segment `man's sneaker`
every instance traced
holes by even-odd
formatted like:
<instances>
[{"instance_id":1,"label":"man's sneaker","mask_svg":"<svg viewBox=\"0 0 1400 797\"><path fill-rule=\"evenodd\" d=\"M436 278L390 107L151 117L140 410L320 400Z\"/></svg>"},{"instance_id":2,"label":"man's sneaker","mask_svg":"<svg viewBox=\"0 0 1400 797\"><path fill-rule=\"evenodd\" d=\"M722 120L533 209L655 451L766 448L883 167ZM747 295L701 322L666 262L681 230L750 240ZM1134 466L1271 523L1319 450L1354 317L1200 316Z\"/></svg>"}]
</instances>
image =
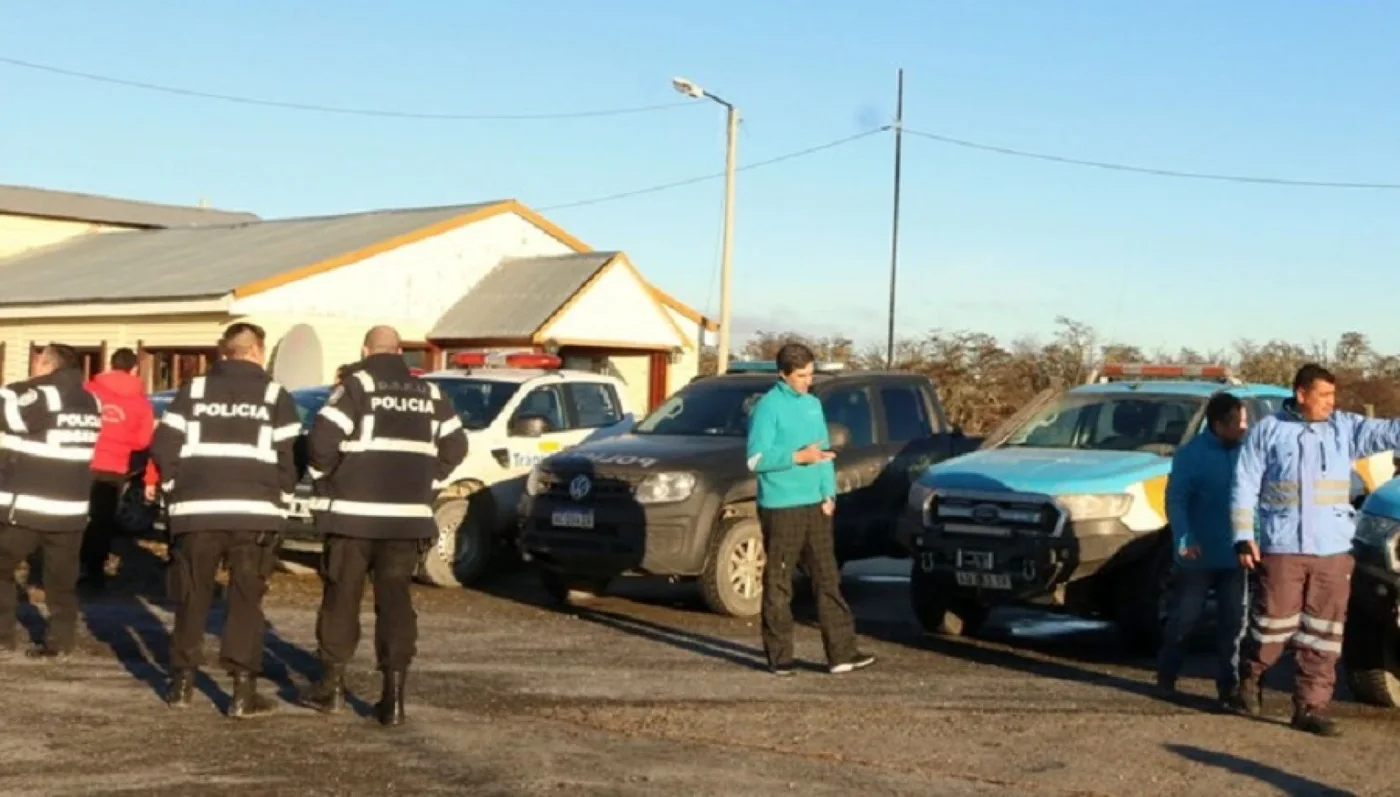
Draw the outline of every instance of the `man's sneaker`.
<instances>
[{"instance_id":1,"label":"man's sneaker","mask_svg":"<svg viewBox=\"0 0 1400 797\"><path fill-rule=\"evenodd\" d=\"M770 672L777 677L790 677L796 674L792 664L782 664L784 665L770 666Z\"/></svg>"},{"instance_id":2,"label":"man's sneaker","mask_svg":"<svg viewBox=\"0 0 1400 797\"><path fill-rule=\"evenodd\" d=\"M832 674L843 674L867 667L876 662L875 657L867 654L858 654L849 661L830 666L829 671Z\"/></svg>"},{"instance_id":3,"label":"man's sneaker","mask_svg":"<svg viewBox=\"0 0 1400 797\"><path fill-rule=\"evenodd\" d=\"M31 660L50 661L65 661L69 658L70 652L49 647L45 645L31 648L25 651L25 656Z\"/></svg>"},{"instance_id":4,"label":"man's sneaker","mask_svg":"<svg viewBox=\"0 0 1400 797\"><path fill-rule=\"evenodd\" d=\"M1295 711L1290 725L1295 729L1325 737L1335 737L1340 736L1341 732L1334 721L1319 710L1300 708Z\"/></svg>"}]
</instances>

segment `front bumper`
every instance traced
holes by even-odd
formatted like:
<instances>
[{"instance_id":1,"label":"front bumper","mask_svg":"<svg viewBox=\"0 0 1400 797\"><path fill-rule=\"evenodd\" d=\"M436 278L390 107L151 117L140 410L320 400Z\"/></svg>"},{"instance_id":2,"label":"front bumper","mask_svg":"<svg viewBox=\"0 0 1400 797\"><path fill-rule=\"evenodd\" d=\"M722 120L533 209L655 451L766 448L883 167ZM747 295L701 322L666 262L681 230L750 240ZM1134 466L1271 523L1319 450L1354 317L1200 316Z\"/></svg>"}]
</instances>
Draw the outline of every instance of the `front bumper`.
<instances>
[{"instance_id":1,"label":"front bumper","mask_svg":"<svg viewBox=\"0 0 1400 797\"><path fill-rule=\"evenodd\" d=\"M703 567L709 535L700 531L713 527L718 501L699 494L685 501L658 505L645 505L626 499L582 503L546 494L523 497L521 504L521 529L518 543L523 555L544 567L568 573L607 576L634 574L688 576L698 574Z\"/></svg>"},{"instance_id":2,"label":"front bumper","mask_svg":"<svg viewBox=\"0 0 1400 797\"><path fill-rule=\"evenodd\" d=\"M1065 588L1104 569L1140 537L1115 519L1065 523L1058 535L1008 529L1004 535L949 534L938 527L926 528L918 515L907 515L901 522L901 536L907 543L916 569L947 590L976 592L982 602L1030 603L1062 607L1066 602Z\"/></svg>"},{"instance_id":3,"label":"front bumper","mask_svg":"<svg viewBox=\"0 0 1400 797\"><path fill-rule=\"evenodd\" d=\"M1376 549L1358 545L1354 550L1355 566L1351 581L1351 594L1350 599L1352 620L1358 619L1355 615L1363 615L1375 620L1394 623L1400 605L1400 574L1393 573L1387 567L1383 553Z\"/></svg>"}]
</instances>

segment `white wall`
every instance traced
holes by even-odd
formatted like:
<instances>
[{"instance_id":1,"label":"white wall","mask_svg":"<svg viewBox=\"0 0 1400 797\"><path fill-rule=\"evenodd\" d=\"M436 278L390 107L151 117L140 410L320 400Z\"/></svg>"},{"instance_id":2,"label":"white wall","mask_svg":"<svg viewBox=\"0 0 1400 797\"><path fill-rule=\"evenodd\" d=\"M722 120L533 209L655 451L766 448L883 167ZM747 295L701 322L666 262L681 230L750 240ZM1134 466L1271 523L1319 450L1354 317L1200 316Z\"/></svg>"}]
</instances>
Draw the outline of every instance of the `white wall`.
<instances>
[{"instance_id":1,"label":"white wall","mask_svg":"<svg viewBox=\"0 0 1400 797\"><path fill-rule=\"evenodd\" d=\"M631 270L619 263L608 268L565 312L562 316L541 332L542 338L603 344L615 343L643 347L668 349L686 344L668 320L667 312L653 297Z\"/></svg>"},{"instance_id":2,"label":"white wall","mask_svg":"<svg viewBox=\"0 0 1400 797\"><path fill-rule=\"evenodd\" d=\"M514 213L505 213L350 264L235 301L231 312L238 314L298 314L355 319L367 324L381 318L386 324L416 318L426 330L504 258L564 254L574 251L565 244Z\"/></svg>"}]
</instances>

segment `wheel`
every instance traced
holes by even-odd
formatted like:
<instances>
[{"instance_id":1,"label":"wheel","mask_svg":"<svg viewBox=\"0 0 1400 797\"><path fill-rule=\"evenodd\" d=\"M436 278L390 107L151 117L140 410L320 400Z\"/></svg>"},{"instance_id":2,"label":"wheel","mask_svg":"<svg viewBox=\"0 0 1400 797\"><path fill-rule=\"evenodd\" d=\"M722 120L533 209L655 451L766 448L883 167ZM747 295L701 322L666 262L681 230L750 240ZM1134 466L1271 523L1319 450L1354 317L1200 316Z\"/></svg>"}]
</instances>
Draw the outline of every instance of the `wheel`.
<instances>
[{"instance_id":1,"label":"wheel","mask_svg":"<svg viewBox=\"0 0 1400 797\"><path fill-rule=\"evenodd\" d=\"M604 595L611 579L600 577L582 577L565 575L553 570L539 568L538 572L541 584L548 597L553 604L562 606L594 599Z\"/></svg>"},{"instance_id":2,"label":"wheel","mask_svg":"<svg viewBox=\"0 0 1400 797\"><path fill-rule=\"evenodd\" d=\"M458 587L476 583L481 580L492 560L493 549L491 536L486 523L487 511L479 504L473 512L470 495L440 498L434 505L434 519L437 526L437 537L433 546L423 555L421 571L424 580L431 585L441 587Z\"/></svg>"},{"instance_id":3,"label":"wheel","mask_svg":"<svg viewBox=\"0 0 1400 797\"><path fill-rule=\"evenodd\" d=\"M1353 615L1345 628L1342 655L1349 686L1354 695L1363 702L1386 708L1400 708L1400 651L1396 650L1400 642L1400 635L1393 622L1379 621L1368 615L1348 612Z\"/></svg>"},{"instance_id":4,"label":"wheel","mask_svg":"<svg viewBox=\"0 0 1400 797\"><path fill-rule=\"evenodd\" d=\"M1115 621L1120 635L1131 652L1141 656L1155 656L1162 644L1167 616L1172 572L1172 555L1170 544L1157 545L1149 557L1126 568L1119 578L1116 591Z\"/></svg>"},{"instance_id":5,"label":"wheel","mask_svg":"<svg viewBox=\"0 0 1400 797\"><path fill-rule=\"evenodd\" d=\"M911 605L916 618L926 633L951 637L972 637L980 632L990 613L990 608L971 600L954 598L940 589L932 575L924 573L915 561L911 567L910 586Z\"/></svg>"},{"instance_id":6,"label":"wheel","mask_svg":"<svg viewBox=\"0 0 1400 797\"><path fill-rule=\"evenodd\" d=\"M713 537L704 570L699 579L703 599L711 610L719 614L738 617L751 617L760 615L763 585L763 571L766 560L760 524L755 518L742 518L726 522Z\"/></svg>"}]
</instances>

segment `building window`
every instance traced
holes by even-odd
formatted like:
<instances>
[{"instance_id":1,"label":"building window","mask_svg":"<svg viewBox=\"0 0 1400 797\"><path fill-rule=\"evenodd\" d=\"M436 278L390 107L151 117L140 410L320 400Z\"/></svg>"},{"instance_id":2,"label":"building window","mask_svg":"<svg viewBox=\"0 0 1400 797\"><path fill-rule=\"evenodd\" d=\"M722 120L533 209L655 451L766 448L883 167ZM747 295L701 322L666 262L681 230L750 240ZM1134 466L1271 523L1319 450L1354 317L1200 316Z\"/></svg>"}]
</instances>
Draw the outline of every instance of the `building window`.
<instances>
[{"instance_id":1,"label":"building window","mask_svg":"<svg viewBox=\"0 0 1400 797\"><path fill-rule=\"evenodd\" d=\"M106 366L106 346L105 342L97 346L72 346L79 356L79 365L83 372L84 378L88 379L105 370ZM32 342L30 349L30 367L29 374L31 378L35 373L39 357L46 344Z\"/></svg>"},{"instance_id":2,"label":"building window","mask_svg":"<svg viewBox=\"0 0 1400 797\"><path fill-rule=\"evenodd\" d=\"M205 373L217 358L217 349L213 347L192 347L188 348L144 348L140 350L141 370L150 391L155 392L178 389L195 376Z\"/></svg>"}]
</instances>

